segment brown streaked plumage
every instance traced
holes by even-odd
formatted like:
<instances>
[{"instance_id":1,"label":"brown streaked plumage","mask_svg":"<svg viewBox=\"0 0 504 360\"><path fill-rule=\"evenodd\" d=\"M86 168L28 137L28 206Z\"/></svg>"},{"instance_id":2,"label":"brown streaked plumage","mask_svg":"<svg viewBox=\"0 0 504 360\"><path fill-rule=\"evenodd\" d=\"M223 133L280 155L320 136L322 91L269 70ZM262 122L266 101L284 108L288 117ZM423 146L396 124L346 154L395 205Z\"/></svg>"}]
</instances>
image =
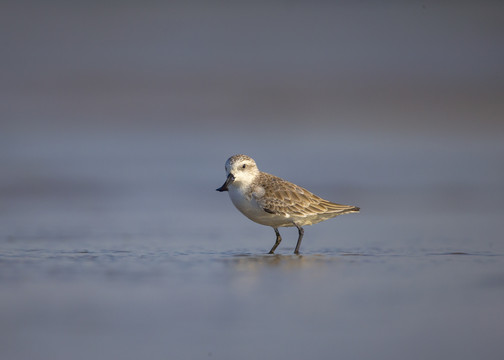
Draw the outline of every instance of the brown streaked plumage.
<instances>
[{"instance_id":1,"label":"brown streaked plumage","mask_svg":"<svg viewBox=\"0 0 504 360\"><path fill-rule=\"evenodd\" d=\"M257 179L256 184L260 184L265 190L264 195L256 198L256 200L263 209L272 214L279 214L285 216L292 215L308 218L317 215L317 219L313 219L312 225L325 219L318 218L327 216L327 219L345 213L358 211L358 208L354 206L343 205L331 202L320 197L301 187L273 175L261 172Z\"/></svg>"},{"instance_id":2,"label":"brown streaked plumage","mask_svg":"<svg viewBox=\"0 0 504 360\"><path fill-rule=\"evenodd\" d=\"M342 214L359 212L359 207L337 204L324 199L297 185L270 174L259 171L254 160L246 155L234 155L228 159L225 166L227 175L226 182L217 191L229 191L230 197L237 209L250 219L260 224L273 227L276 235L276 242L270 251L272 255L281 241L281 237L278 231L278 227L297 227L299 234L298 241L294 253L298 254L304 231L302 226L315 224Z\"/></svg>"}]
</instances>

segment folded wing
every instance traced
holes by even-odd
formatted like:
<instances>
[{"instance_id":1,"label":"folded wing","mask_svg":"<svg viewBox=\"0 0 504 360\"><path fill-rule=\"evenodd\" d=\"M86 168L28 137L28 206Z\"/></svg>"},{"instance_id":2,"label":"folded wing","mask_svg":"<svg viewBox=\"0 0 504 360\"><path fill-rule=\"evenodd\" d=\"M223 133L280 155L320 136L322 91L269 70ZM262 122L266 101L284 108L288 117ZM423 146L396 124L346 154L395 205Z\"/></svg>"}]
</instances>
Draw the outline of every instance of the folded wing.
<instances>
[{"instance_id":1,"label":"folded wing","mask_svg":"<svg viewBox=\"0 0 504 360\"><path fill-rule=\"evenodd\" d=\"M262 173L261 176L268 176L267 181L260 181L261 184L268 184L263 186L264 191L259 192L255 196L256 200L263 209L269 213L290 216L306 217L321 214L331 214L334 216L352 212L358 212L359 208L355 206L344 205L331 202L321 198L305 189L301 187L270 174Z\"/></svg>"}]
</instances>

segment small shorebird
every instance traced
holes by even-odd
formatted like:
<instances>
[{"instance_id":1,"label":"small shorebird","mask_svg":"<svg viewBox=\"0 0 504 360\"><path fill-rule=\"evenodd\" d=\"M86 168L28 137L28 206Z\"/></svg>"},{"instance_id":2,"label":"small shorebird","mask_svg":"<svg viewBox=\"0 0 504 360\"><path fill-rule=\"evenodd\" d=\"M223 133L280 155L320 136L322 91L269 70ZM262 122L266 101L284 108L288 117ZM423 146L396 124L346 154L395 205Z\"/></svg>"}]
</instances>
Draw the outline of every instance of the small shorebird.
<instances>
[{"instance_id":1,"label":"small shorebird","mask_svg":"<svg viewBox=\"0 0 504 360\"><path fill-rule=\"evenodd\" d=\"M228 191L231 199L236 208L251 220L260 224L273 227L276 235L276 241L268 254L273 254L282 239L278 230L279 227L297 227L299 236L294 253L298 254L304 231L302 226L315 224L342 214L359 212L359 207L337 204L321 198L301 187L273 175L259 171L254 160L247 155L234 155L227 160L225 166L227 178L224 184L216 190L220 192Z\"/></svg>"}]
</instances>

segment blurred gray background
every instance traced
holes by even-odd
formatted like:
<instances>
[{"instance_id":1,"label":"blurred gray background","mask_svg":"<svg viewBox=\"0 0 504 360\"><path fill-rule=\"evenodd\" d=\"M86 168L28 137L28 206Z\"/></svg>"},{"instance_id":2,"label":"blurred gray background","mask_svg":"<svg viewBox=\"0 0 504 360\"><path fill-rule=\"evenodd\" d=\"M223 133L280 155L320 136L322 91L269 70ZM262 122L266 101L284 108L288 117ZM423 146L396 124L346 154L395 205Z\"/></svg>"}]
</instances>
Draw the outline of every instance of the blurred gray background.
<instances>
[{"instance_id":1,"label":"blurred gray background","mask_svg":"<svg viewBox=\"0 0 504 360\"><path fill-rule=\"evenodd\" d=\"M248 358L267 357L362 358L369 351L375 359L412 358L498 358L504 352L496 334L502 333L502 282L504 169L504 3L497 1L180 1L3 1L0 5L0 251L0 355L7 359L104 358ZM213 191L224 182L224 162L236 152L253 156L261 170L286 178L332 201L361 206L362 213L306 228L303 263L289 257L254 257L272 247L274 231L250 222L236 211L226 195ZM286 230L280 254L290 254L295 243L295 232ZM290 338L286 333L312 321L312 325ZM334 319L332 310L344 307L348 317ZM193 346L191 334L197 329L204 340ZM414 295L402 293L404 284L416 284ZM305 341L305 354L287 344ZM273 278L285 285L279 294ZM278 346L263 345L274 337ZM286 310L267 306L285 303ZM455 284L451 292L445 293L447 283ZM463 260L455 254L471 255ZM348 258L340 254L364 256Z\"/></svg>"},{"instance_id":2,"label":"blurred gray background","mask_svg":"<svg viewBox=\"0 0 504 360\"><path fill-rule=\"evenodd\" d=\"M179 204L172 212L192 211L193 206L218 206L210 190L221 184L225 159L236 153L245 153L255 158L261 169L309 187L317 184L325 196L341 202L359 202L364 208L375 205L363 203L383 190L406 190L404 196L429 188L422 196L433 196L432 206L474 207L477 202L492 210L503 200L504 76L503 5L499 2L362 1L194 2L128 1L114 2L4 1L1 6L1 155L0 195L3 199L0 211L9 216L22 201L36 202L62 196L80 205L92 198L108 205L102 194L110 195L129 184L127 196L147 197L139 188L159 185L152 196L160 201L163 196L177 197L183 190L192 208ZM379 209L391 208L398 197L383 193ZM399 204L404 212L422 199L410 198ZM493 189L489 199L471 189ZM24 218L25 232L31 228Z\"/></svg>"}]
</instances>

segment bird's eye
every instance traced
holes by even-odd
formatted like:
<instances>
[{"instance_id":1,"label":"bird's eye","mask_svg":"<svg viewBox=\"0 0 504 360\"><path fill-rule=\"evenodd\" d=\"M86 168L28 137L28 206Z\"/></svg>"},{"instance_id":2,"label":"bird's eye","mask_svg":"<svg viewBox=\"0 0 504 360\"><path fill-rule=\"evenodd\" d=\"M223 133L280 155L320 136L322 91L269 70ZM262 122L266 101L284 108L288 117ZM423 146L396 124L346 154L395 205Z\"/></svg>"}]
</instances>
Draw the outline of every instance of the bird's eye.
<instances>
[{"instance_id":1,"label":"bird's eye","mask_svg":"<svg viewBox=\"0 0 504 360\"><path fill-rule=\"evenodd\" d=\"M246 164L243 164L242 167L244 170L246 168Z\"/></svg>"}]
</instances>

